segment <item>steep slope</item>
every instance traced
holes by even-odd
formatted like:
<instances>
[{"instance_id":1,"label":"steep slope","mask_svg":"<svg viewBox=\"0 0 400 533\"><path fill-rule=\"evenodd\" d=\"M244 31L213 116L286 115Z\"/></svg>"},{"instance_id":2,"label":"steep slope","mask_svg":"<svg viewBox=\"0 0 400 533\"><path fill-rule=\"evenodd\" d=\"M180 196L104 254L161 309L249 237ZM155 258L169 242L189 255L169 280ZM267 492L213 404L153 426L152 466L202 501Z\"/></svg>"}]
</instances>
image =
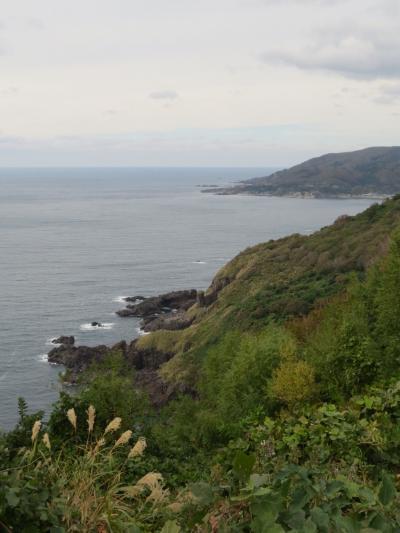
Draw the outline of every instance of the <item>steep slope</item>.
<instances>
[{"instance_id":1,"label":"steep slope","mask_svg":"<svg viewBox=\"0 0 400 533\"><path fill-rule=\"evenodd\" d=\"M310 160L286 170L278 171L270 176L247 180L234 187L219 189L209 189L204 192L214 192L218 194L237 194L241 193L262 195L320 197L335 197L373 195L380 196L397 194L400 190L400 147L375 147L357 151L325 155Z\"/></svg>"},{"instance_id":2,"label":"steep slope","mask_svg":"<svg viewBox=\"0 0 400 533\"><path fill-rule=\"evenodd\" d=\"M359 215L352 217L345 216L310 236L294 235L254 246L242 252L218 272L210 287L204 295L200 294L197 303L187 311L191 321L191 326L181 331L157 331L139 339L138 347L147 350L151 349L176 354L160 370L165 381L194 385L200 360L206 357L207 350L227 332L235 330L255 332L262 331L270 321L278 322L292 316L306 314L323 300L341 291L351 277L355 275L362 275L369 266L386 252L390 235L400 224L400 195L379 205L374 205Z\"/></svg>"}]
</instances>

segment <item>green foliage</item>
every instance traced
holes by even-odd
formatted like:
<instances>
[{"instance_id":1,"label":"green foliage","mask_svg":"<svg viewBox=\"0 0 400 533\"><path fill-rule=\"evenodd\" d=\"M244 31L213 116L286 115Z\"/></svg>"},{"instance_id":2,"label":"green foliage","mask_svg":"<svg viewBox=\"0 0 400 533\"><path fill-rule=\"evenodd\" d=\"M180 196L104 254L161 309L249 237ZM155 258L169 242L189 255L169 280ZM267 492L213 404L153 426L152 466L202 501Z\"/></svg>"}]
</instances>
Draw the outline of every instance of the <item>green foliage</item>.
<instances>
[{"instance_id":1,"label":"green foliage","mask_svg":"<svg viewBox=\"0 0 400 533\"><path fill-rule=\"evenodd\" d=\"M305 361L292 358L283 361L273 374L273 378L268 385L268 389L271 395L288 406L291 407L297 404L303 404L315 398L317 394L317 390L315 382L315 375L313 367Z\"/></svg>"},{"instance_id":2,"label":"green foliage","mask_svg":"<svg viewBox=\"0 0 400 533\"><path fill-rule=\"evenodd\" d=\"M400 463L400 233L394 236L386 259L370 266L375 254L386 250L387 237L400 219L400 197L353 217L343 219L308 238L296 235L246 250L220 272L215 282L218 297L209 308L192 309L193 325L183 332L160 332L141 341L144 348L178 352L160 372L183 393L158 413L151 409L143 394L135 389L134 375L121 354L116 353L88 370L76 394L62 393L45 424L42 412L30 414L24 399L18 400L19 422L14 430L0 437L0 528L23 532L99 531L227 533L238 532L400 532L398 477ZM128 430L132 444L145 434L148 446L145 455L128 458L126 444L115 446L122 430ZM123 419L117 435L103 430L115 416ZM93 431L88 431L88 406L97 406ZM35 421L38 434L31 434Z\"/></svg>"},{"instance_id":3,"label":"green foliage","mask_svg":"<svg viewBox=\"0 0 400 533\"><path fill-rule=\"evenodd\" d=\"M146 397L134 387L134 378L132 369L127 367L126 363L121 354L117 353L108 357L100 363L90 368L81 379L84 383L78 395L71 395L61 392L59 400L53 408L49 422L49 428L57 442L72 437L85 441L87 427L86 420L86 411L89 405L96 405L96 420L95 433L116 416L120 416L126 429L143 423L145 413L147 417L151 416L149 405ZM65 418L65 412L73 407L78 415L79 423L77 433L74 433Z\"/></svg>"}]
</instances>

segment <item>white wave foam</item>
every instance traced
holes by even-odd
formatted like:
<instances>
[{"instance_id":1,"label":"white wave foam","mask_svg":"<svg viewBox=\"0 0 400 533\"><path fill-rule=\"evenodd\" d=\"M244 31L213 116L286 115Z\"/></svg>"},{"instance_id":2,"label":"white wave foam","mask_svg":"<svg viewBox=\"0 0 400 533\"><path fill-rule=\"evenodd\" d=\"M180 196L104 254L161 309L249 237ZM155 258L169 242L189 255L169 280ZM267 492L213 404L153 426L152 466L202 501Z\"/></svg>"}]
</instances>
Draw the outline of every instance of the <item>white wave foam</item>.
<instances>
[{"instance_id":1,"label":"white wave foam","mask_svg":"<svg viewBox=\"0 0 400 533\"><path fill-rule=\"evenodd\" d=\"M142 336L150 334L150 332L147 332L142 329L143 328L137 327L136 330L139 336Z\"/></svg>"},{"instance_id":2,"label":"white wave foam","mask_svg":"<svg viewBox=\"0 0 400 533\"><path fill-rule=\"evenodd\" d=\"M48 355L47 353L45 354L41 354L36 358L41 362L43 362L48 363Z\"/></svg>"},{"instance_id":3,"label":"white wave foam","mask_svg":"<svg viewBox=\"0 0 400 533\"><path fill-rule=\"evenodd\" d=\"M126 303L126 300L127 296L119 296L115 298L114 297L113 302L118 303Z\"/></svg>"},{"instance_id":4,"label":"white wave foam","mask_svg":"<svg viewBox=\"0 0 400 533\"><path fill-rule=\"evenodd\" d=\"M59 343L54 343L54 339L55 340L59 337L48 338L45 344L46 346L50 346L55 347L61 346L61 344Z\"/></svg>"},{"instance_id":5,"label":"white wave foam","mask_svg":"<svg viewBox=\"0 0 400 533\"><path fill-rule=\"evenodd\" d=\"M114 327L114 323L101 323L101 325L100 326L96 325L95 326L90 323L85 323L80 326L80 330L83 331L89 331L106 330L110 330Z\"/></svg>"}]
</instances>

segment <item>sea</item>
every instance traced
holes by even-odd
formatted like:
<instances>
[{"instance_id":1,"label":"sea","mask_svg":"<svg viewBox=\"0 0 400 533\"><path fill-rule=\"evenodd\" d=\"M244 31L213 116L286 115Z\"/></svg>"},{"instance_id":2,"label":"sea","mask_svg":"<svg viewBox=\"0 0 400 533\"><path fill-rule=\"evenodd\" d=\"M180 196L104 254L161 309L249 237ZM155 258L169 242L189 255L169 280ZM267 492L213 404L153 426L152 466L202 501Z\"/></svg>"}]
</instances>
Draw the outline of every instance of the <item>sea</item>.
<instances>
[{"instance_id":1,"label":"sea","mask_svg":"<svg viewBox=\"0 0 400 533\"><path fill-rule=\"evenodd\" d=\"M123 297L135 295L150 296L177 289L206 288L219 268L246 247L293 233L309 234L330 223L342 214L355 215L374 201L367 199L325 200L247 196L221 196L201 193L202 186L232 184L240 180L269 174L275 169L264 168L0 168L0 429L9 430L17 421L17 400L21 395L27 401L31 412L42 409L48 412L61 388L59 379L60 367L48 364L46 354L53 347L51 340L60 335L74 335L78 344L90 345L105 344L110 345L122 339L130 340L140 335L139 321L134 318L120 318L114 313L124 305ZM104 324L102 328L91 327L93 320Z\"/></svg>"}]
</instances>

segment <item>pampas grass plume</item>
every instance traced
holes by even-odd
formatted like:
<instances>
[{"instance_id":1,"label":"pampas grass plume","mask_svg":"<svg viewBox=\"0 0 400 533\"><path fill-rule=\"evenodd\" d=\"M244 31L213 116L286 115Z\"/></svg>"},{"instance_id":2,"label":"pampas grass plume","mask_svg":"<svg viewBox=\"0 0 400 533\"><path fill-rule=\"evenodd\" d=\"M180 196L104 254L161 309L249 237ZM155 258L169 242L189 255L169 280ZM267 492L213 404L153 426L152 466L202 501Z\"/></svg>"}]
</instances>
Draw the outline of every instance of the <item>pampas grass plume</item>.
<instances>
[{"instance_id":1,"label":"pampas grass plume","mask_svg":"<svg viewBox=\"0 0 400 533\"><path fill-rule=\"evenodd\" d=\"M122 419L120 417L116 417L108 424L104 432L104 435L108 434L106 433L112 432L118 430L121 425L121 423Z\"/></svg>"},{"instance_id":2,"label":"pampas grass plume","mask_svg":"<svg viewBox=\"0 0 400 533\"><path fill-rule=\"evenodd\" d=\"M128 458L136 457L142 455L147 446L147 443L145 438L144 437L140 437L136 443L131 449L128 455Z\"/></svg>"},{"instance_id":3,"label":"pampas grass plume","mask_svg":"<svg viewBox=\"0 0 400 533\"><path fill-rule=\"evenodd\" d=\"M50 440L49 438L49 434L46 432L44 435L42 440L45 446L50 450L51 448Z\"/></svg>"},{"instance_id":4,"label":"pampas grass plume","mask_svg":"<svg viewBox=\"0 0 400 533\"><path fill-rule=\"evenodd\" d=\"M73 427L76 433L77 427L77 417L74 408L72 408L67 411L67 417L69 421Z\"/></svg>"},{"instance_id":5,"label":"pampas grass plume","mask_svg":"<svg viewBox=\"0 0 400 533\"><path fill-rule=\"evenodd\" d=\"M42 421L38 420L34 422L32 429L32 433L31 438L33 444L36 440L38 436L41 426L41 422Z\"/></svg>"},{"instance_id":6,"label":"pampas grass plume","mask_svg":"<svg viewBox=\"0 0 400 533\"><path fill-rule=\"evenodd\" d=\"M87 411L88 419L87 418L88 427L88 431L90 434L93 430L95 421L95 413L96 413L95 409L93 405L90 405Z\"/></svg>"},{"instance_id":7,"label":"pampas grass plume","mask_svg":"<svg viewBox=\"0 0 400 533\"><path fill-rule=\"evenodd\" d=\"M132 431L130 430L128 430L121 434L121 435L115 443L114 446L114 448L128 443L132 435Z\"/></svg>"}]
</instances>

